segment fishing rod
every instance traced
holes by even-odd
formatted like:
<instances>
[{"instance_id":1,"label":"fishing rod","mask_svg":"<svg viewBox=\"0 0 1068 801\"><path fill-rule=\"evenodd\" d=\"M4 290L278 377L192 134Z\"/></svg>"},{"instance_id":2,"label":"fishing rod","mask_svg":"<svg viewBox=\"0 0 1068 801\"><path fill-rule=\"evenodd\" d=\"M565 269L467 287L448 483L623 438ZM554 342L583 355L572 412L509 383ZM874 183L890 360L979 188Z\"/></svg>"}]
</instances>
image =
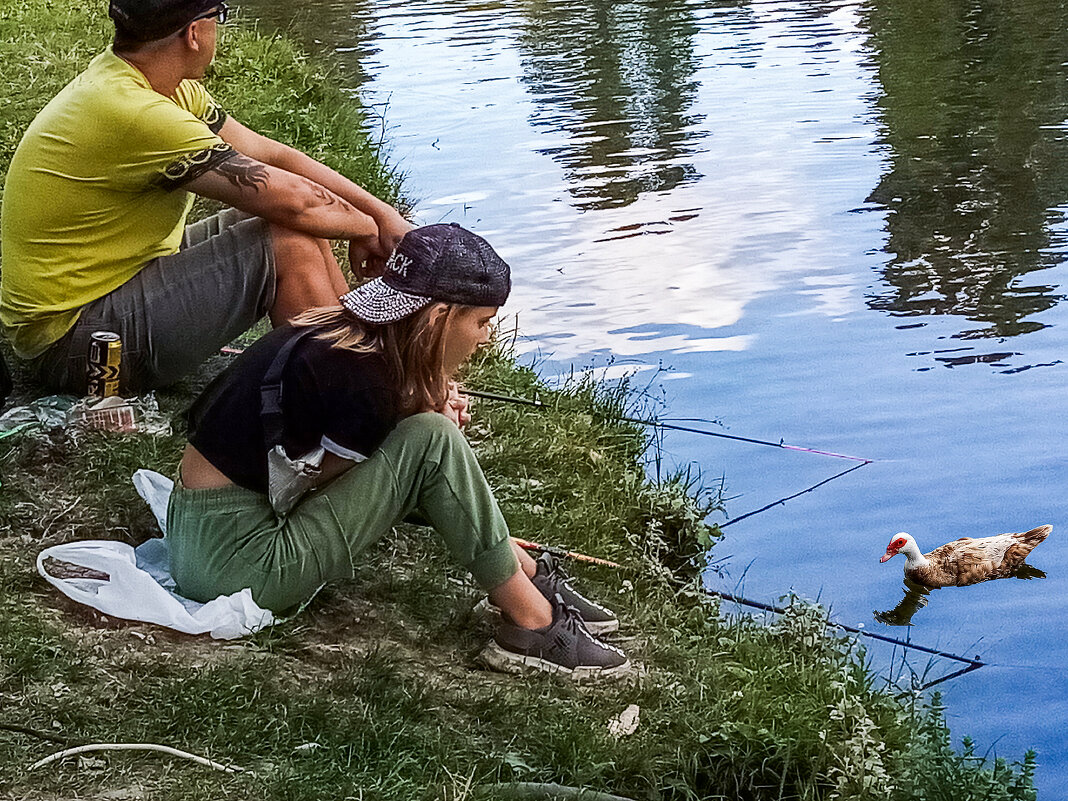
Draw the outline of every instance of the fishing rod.
<instances>
[{"instance_id":1,"label":"fishing rod","mask_svg":"<svg viewBox=\"0 0 1068 801\"><path fill-rule=\"evenodd\" d=\"M616 419L621 421L655 428L695 434L807 453L837 458L868 464L876 461L872 459L805 447L786 444L782 438L777 442L718 432L651 419L639 418L620 414ZM540 408L547 407L540 399L530 399L479 390L474 390L464 387L462 393L470 396L488 400ZM238 355L244 352L244 348L222 347L219 352L228 355Z\"/></svg>"},{"instance_id":2,"label":"fishing rod","mask_svg":"<svg viewBox=\"0 0 1068 801\"><path fill-rule=\"evenodd\" d=\"M625 422L656 428L696 434L795 451L809 453L854 461L869 465L876 460L810 448L785 444L784 439L777 442L711 431L704 429L670 423L654 419L646 419L619 414L616 419ZM547 407L544 403L537 399L530 399L471 389L465 387L461 391L465 394L483 399L539 408Z\"/></svg>"},{"instance_id":3,"label":"fishing rod","mask_svg":"<svg viewBox=\"0 0 1068 801\"><path fill-rule=\"evenodd\" d=\"M909 642L844 624L827 621L827 626L840 629L857 635L899 646L903 648L918 651L964 664L966 667L940 678L924 684L919 689L924 690L935 685L988 665L977 657L973 659ZM726 600L742 605L782 615L788 611L784 608L719 591L706 588L706 592Z\"/></svg>"},{"instance_id":4,"label":"fishing rod","mask_svg":"<svg viewBox=\"0 0 1068 801\"><path fill-rule=\"evenodd\" d=\"M721 524L721 528L779 505L874 462L876 460L786 444L728 434L629 416L621 415L618 420L641 425L703 435L856 461L857 464L806 489ZM985 662L898 639L845 624L828 621L827 625L853 634L961 663L964 667L922 685L920 689L925 690L936 685L986 666ZM517 544L527 549L551 553L558 556L605 566L618 568L623 566L610 561L560 548L517 539ZM547 407L542 401L465 388L461 392L471 396L489 400L539 408ZM782 615L788 611L783 608L724 592L705 588L708 593L737 604Z\"/></svg>"},{"instance_id":5,"label":"fishing rod","mask_svg":"<svg viewBox=\"0 0 1068 801\"><path fill-rule=\"evenodd\" d=\"M814 490L832 481L842 477L869 464L871 462L864 462L852 466L807 488L775 501L760 508L738 516L717 525L721 529L740 521L771 509L776 506L784 504L789 501Z\"/></svg>"},{"instance_id":6,"label":"fishing rod","mask_svg":"<svg viewBox=\"0 0 1068 801\"><path fill-rule=\"evenodd\" d=\"M548 553L559 558L569 558L573 560L613 568L623 568L621 564L609 560L572 551L557 547L545 545L514 537L512 539L522 548L543 553Z\"/></svg>"},{"instance_id":7,"label":"fishing rod","mask_svg":"<svg viewBox=\"0 0 1068 801\"><path fill-rule=\"evenodd\" d=\"M973 659L869 631L842 623L828 621L826 625L830 628L836 628L857 635L946 659L962 663L965 667L922 685L919 689L924 690L941 683L964 675L987 665L977 657ZM545 545L513 537L516 543L525 549L551 553L559 557L615 568L625 567L609 560L572 551L559 547ZM787 614L787 609L735 595L727 592L704 588L706 593L737 604L781 615ZM856 469L864 465L858 465L852 469Z\"/></svg>"}]
</instances>

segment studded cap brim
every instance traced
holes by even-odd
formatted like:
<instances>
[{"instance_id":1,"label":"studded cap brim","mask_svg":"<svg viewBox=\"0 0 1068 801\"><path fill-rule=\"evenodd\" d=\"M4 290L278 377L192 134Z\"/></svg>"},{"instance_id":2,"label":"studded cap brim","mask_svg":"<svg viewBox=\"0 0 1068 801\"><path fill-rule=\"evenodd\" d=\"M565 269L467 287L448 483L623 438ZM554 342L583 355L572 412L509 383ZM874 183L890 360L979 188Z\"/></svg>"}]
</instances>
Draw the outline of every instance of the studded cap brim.
<instances>
[{"instance_id":1,"label":"studded cap brim","mask_svg":"<svg viewBox=\"0 0 1068 801\"><path fill-rule=\"evenodd\" d=\"M339 300L342 306L358 318L364 321L377 324L393 322L404 318L428 305L432 299L428 297L405 293L388 286L381 278L377 278L341 296Z\"/></svg>"}]
</instances>

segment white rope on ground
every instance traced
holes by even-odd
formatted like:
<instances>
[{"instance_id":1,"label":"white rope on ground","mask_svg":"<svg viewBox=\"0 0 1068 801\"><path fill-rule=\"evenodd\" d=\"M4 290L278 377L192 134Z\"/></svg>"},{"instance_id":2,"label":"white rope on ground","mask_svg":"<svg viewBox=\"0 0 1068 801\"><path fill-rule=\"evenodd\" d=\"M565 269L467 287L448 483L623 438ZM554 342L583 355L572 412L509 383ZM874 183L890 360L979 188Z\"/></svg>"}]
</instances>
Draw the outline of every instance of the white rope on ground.
<instances>
[{"instance_id":1,"label":"white rope on ground","mask_svg":"<svg viewBox=\"0 0 1068 801\"><path fill-rule=\"evenodd\" d=\"M63 750L38 761L31 766L29 770L35 770L48 764L78 754L94 751L124 750L133 751L154 751L190 760L218 771L229 773L252 773L246 769L235 766L229 766L186 752L166 746L148 743L97 743L83 745Z\"/></svg>"}]
</instances>

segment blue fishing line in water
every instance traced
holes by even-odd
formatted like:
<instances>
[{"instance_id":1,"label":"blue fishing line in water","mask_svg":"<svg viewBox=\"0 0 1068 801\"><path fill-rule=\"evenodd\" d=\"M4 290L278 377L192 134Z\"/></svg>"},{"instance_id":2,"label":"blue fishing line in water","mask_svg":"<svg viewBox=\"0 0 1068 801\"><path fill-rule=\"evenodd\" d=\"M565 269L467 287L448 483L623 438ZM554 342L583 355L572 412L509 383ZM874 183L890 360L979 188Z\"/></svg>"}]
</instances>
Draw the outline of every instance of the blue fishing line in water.
<instances>
[{"instance_id":1,"label":"blue fishing line in water","mask_svg":"<svg viewBox=\"0 0 1068 801\"><path fill-rule=\"evenodd\" d=\"M828 621L826 627L840 629L856 635L883 642L896 646L964 664L965 667L946 675L923 684L918 689L923 690L991 664L976 658L972 659L948 652L909 642L845 624ZM706 592L726 600L742 605L781 615L786 614L787 610L781 607L752 600L725 592L706 588Z\"/></svg>"}]
</instances>

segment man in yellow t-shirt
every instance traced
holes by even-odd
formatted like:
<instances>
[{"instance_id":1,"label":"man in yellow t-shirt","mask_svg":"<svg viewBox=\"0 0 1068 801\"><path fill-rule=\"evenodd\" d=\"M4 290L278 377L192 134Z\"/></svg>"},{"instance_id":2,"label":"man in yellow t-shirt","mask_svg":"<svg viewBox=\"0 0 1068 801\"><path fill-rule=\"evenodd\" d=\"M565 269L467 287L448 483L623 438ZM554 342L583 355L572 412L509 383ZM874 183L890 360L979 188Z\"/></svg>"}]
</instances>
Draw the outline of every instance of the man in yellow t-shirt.
<instances>
[{"instance_id":1,"label":"man in yellow t-shirt","mask_svg":"<svg viewBox=\"0 0 1068 801\"><path fill-rule=\"evenodd\" d=\"M114 44L98 56L38 114L18 146L8 172L0 218L3 263L0 278L0 320L17 354L31 363L39 378L52 390L84 392L89 337L97 330L115 331L123 340L123 390L137 392L172 383L267 313L276 326L309 307L338 304L338 296L349 290L327 240L349 240L352 259L367 262L369 274L376 274L410 225L390 206L310 157L251 131L226 114L199 82L215 54L217 26L225 20L228 8L217 0L111 0L109 12L116 28ZM200 223L185 226L194 193L232 207Z\"/></svg>"}]
</instances>

